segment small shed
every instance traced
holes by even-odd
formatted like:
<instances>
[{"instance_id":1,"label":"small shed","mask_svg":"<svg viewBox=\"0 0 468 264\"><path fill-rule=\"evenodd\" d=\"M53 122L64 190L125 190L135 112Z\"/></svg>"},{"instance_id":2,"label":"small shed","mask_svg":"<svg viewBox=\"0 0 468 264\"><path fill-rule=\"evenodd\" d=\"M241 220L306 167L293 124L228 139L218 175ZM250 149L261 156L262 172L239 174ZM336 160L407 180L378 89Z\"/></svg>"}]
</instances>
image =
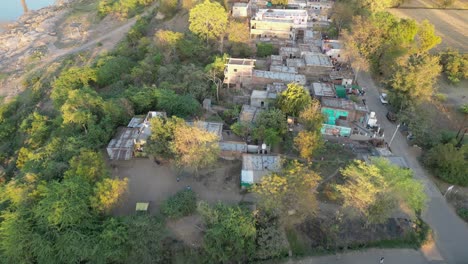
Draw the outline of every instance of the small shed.
<instances>
[{"instance_id":1,"label":"small shed","mask_svg":"<svg viewBox=\"0 0 468 264\"><path fill-rule=\"evenodd\" d=\"M241 183L241 187L248 187L252 185L261 181L262 177L269 174L273 172L279 172L281 169L281 160L279 155L271 155L249 154L243 154L242 159Z\"/></svg>"},{"instance_id":2,"label":"small shed","mask_svg":"<svg viewBox=\"0 0 468 264\"><path fill-rule=\"evenodd\" d=\"M346 89L344 85L335 85L336 94L338 98L346 98Z\"/></svg>"},{"instance_id":3,"label":"small shed","mask_svg":"<svg viewBox=\"0 0 468 264\"><path fill-rule=\"evenodd\" d=\"M262 108L267 108L270 102L276 99L276 93L271 93L267 91L257 90L253 90L251 96L250 100L251 106Z\"/></svg>"},{"instance_id":4,"label":"small shed","mask_svg":"<svg viewBox=\"0 0 468 264\"><path fill-rule=\"evenodd\" d=\"M232 16L235 17L247 17L249 16L249 12L250 2L246 3L238 2L239 3L234 3L232 7Z\"/></svg>"}]
</instances>

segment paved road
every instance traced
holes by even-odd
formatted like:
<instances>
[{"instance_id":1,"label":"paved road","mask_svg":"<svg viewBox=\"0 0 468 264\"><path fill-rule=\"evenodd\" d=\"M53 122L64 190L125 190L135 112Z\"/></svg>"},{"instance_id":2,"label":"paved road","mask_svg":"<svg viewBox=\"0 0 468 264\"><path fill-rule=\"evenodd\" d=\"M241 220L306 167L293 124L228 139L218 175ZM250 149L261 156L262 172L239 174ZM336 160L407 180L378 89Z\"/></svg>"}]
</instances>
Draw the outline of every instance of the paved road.
<instances>
[{"instance_id":1,"label":"paved road","mask_svg":"<svg viewBox=\"0 0 468 264\"><path fill-rule=\"evenodd\" d=\"M414 148L407 145L406 139L402 134L398 132L391 146L392 152L396 155L404 157L413 171L417 179L421 180L424 184L429 198L427 208L423 213L423 218L431 227L434 230L437 248L445 262L441 263L456 264L468 264L468 225L459 218L453 210L446 202L444 198L432 181L428 178L427 173L421 166L414 155ZM396 129L396 125L388 121L385 116L387 111L378 98L379 94L378 90L375 86L373 81L368 73L360 73L358 80L360 85L366 88L366 101L370 110L376 112L379 122L382 126L385 132L386 141L389 142L393 133ZM437 259L428 257L429 261Z\"/></svg>"},{"instance_id":2,"label":"paved road","mask_svg":"<svg viewBox=\"0 0 468 264\"><path fill-rule=\"evenodd\" d=\"M333 255L317 257L311 257L298 260L290 260L283 263L285 264L355 264L379 264L380 258L384 256L384 264L427 264L426 258L425 258L420 251L408 249L371 249L363 251L354 251L342 254ZM440 264L444 262L434 262L431 264Z\"/></svg>"}]
</instances>

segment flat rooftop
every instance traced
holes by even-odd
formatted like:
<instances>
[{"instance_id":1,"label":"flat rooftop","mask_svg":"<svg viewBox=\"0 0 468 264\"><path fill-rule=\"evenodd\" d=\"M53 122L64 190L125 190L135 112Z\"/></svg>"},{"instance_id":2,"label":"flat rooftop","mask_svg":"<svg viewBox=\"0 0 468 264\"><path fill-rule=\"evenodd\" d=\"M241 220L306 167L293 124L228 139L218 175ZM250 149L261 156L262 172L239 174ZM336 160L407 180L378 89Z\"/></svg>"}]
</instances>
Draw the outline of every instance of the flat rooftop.
<instances>
[{"instance_id":1,"label":"flat rooftop","mask_svg":"<svg viewBox=\"0 0 468 264\"><path fill-rule=\"evenodd\" d=\"M294 59L286 59L286 65L289 67L297 67L295 68L305 67L306 64L305 63L304 59L300 58L296 58Z\"/></svg>"},{"instance_id":2,"label":"flat rooftop","mask_svg":"<svg viewBox=\"0 0 468 264\"><path fill-rule=\"evenodd\" d=\"M359 105L350 100L347 100L339 98L322 98L321 102L322 106L323 107L336 108L350 110L364 111L366 112L368 111L367 107L363 105Z\"/></svg>"},{"instance_id":3,"label":"flat rooftop","mask_svg":"<svg viewBox=\"0 0 468 264\"><path fill-rule=\"evenodd\" d=\"M247 7L249 3L237 2L233 4L233 7Z\"/></svg>"},{"instance_id":4,"label":"flat rooftop","mask_svg":"<svg viewBox=\"0 0 468 264\"><path fill-rule=\"evenodd\" d=\"M319 53L311 53L309 54L305 54L304 56L305 64L308 66L317 66L333 68L333 65L329 57L326 55Z\"/></svg>"},{"instance_id":5,"label":"flat rooftop","mask_svg":"<svg viewBox=\"0 0 468 264\"><path fill-rule=\"evenodd\" d=\"M270 67L270 71L279 72L293 73L296 74L298 73L298 71L296 67L280 65L271 65Z\"/></svg>"},{"instance_id":6,"label":"flat rooftop","mask_svg":"<svg viewBox=\"0 0 468 264\"><path fill-rule=\"evenodd\" d=\"M276 93L272 93L268 91L264 90L253 90L251 96L252 99L275 99L276 97Z\"/></svg>"},{"instance_id":7,"label":"flat rooftop","mask_svg":"<svg viewBox=\"0 0 468 264\"><path fill-rule=\"evenodd\" d=\"M257 171L269 171L278 172L281 168L281 160L279 155L264 155L248 154L244 154L242 157L243 162L242 163L242 170Z\"/></svg>"},{"instance_id":8,"label":"flat rooftop","mask_svg":"<svg viewBox=\"0 0 468 264\"><path fill-rule=\"evenodd\" d=\"M242 122L249 123L251 123L255 121L258 115L258 114L263 110L254 106L248 105L243 105L239 116L239 120Z\"/></svg>"},{"instance_id":9,"label":"flat rooftop","mask_svg":"<svg viewBox=\"0 0 468 264\"><path fill-rule=\"evenodd\" d=\"M259 9L257 12L256 17L271 18L275 19L276 18L281 18L300 17L307 17L309 13L305 10L299 9Z\"/></svg>"},{"instance_id":10,"label":"flat rooftop","mask_svg":"<svg viewBox=\"0 0 468 264\"><path fill-rule=\"evenodd\" d=\"M222 133L223 123L216 122L196 121L190 121L185 123L191 126L196 127L207 132L217 135L220 140L222 139Z\"/></svg>"},{"instance_id":11,"label":"flat rooftop","mask_svg":"<svg viewBox=\"0 0 468 264\"><path fill-rule=\"evenodd\" d=\"M284 83L273 83L271 84L267 84L267 91L275 93L280 93L286 90L287 89L287 85Z\"/></svg>"},{"instance_id":12,"label":"flat rooftop","mask_svg":"<svg viewBox=\"0 0 468 264\"><path fill-rule=\"evenodd\" d=\"M331 48L334 49L341 49L342 47L342 42L338 40L323 40L322 43L322 48L325 47Z\"/></svg>"},{"instance_id":13,"label":"flat rooftop","mask_svg":"<svg viewBox=\"0 0 468 264\"><path fill-rule=\"evenodd\" d=\"M256 59L247 59L235 58L231 58L228 60L228 64L233 65L237 65L254 66L255 64Z\"/></svg>"},{"instance_id":14,"label":"flat rooftop","mask_svg":"<svg viewBox=\"0 0 468 264\"><path fill-rule=\"evenodd\" d=\"M254 70L254 76L261 78L264 78L274 80L278 80L289 83L293 82L298 83L304 85L306 84L306 79L305 75L291 73L279 72L268 71Z\"/></svg>"},{"instance_id":15,"label":"flat rooftop","mask_svg":"<svg viewBox=\"0 0 468 264\"><path fill-rule=\"evenodd\" d=\"M326 83L313 83L312 86L313 90L313 94L316 96L327 97L332 97L336 96L336 93L334 88L332 84Z\"/></svg>"}]
</instances>

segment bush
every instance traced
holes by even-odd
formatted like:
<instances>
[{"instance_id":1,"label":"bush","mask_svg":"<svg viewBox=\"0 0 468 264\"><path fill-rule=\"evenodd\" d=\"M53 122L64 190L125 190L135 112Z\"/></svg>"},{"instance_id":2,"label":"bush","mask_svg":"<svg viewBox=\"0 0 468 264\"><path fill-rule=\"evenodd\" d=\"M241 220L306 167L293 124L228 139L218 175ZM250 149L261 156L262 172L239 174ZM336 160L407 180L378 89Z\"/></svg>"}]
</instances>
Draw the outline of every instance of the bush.
<instances>
[{"instance_id":1,"label":"bush","mask_svg":"<svg viewBox=\"0 0 468 264\"><path fill-rule=\"evenodd\" d=\"M178 218L192 214L196 209L196 197L195 193L191 190L184 190L179 192L162 203L161 208L161 213L169 218Z\"/></svg>"},{"instance_id":2,"label":"bush","mask_svg":"<svg viewBox=\"0 0 468 264\"><path fill-rule=\"evenodd\" d=\"M436 95L435 93L435 97L439 102L443 102L447 101L447 95L442 93L437 93Z\"/></svg>"},{"instance_id":3,"label":"bush","mask_svg":"<svg viewBox=\"0 0 468 264\"><path fill-rule=\"evenodd\" d=\"M457 211L457 213L460 217L466 221L468 221L468 209L466 208L459 208Z\"/></svg>"},{"instance_id":4,"label":"bush","mask_svg":"<svg viewBox=\"0 0 468 264\"><path fill-rule=\"evenodd\" d=\"M468 170L468 161L464 158L468 153L468 146L463 146L460 148L456 148L451 142L446 144L440 144L431 149L426 155L424 160L425 164L434 170L436 176L445 181L449 183L464 186L468 186L468 174L466 173Z\"/></svg>"},{"instance_id":5,"label":"bush","mask_svg":"<svg viewBox=\"0 0 468 264\"><path fill-rule=\"evenodd\" d=\"M131 68L136 64L129 59L125 57L118 56L116 57L112 56L108 56L98 60L97 65L97 82L99 86L104 87L111 84L116 82L122 79L124 75L128 73Z\"/></svg>"},{"instance_id":6,"label":"bush","mask_svg":"<svg viewBox=\"0 0 468 264\"><path fill-rule=\"evenodd\" d=\"M257 46L257 56L260 57L266 57L272 55L274 52L274 48L272 44L268 43L258 43Z\"/></svg>"},{"instance_id":7,"label":"bush","mask_svg":"<svg viewBox=\"0 0 468 264\"><path fill-rule=\"evenodd\" d=\"M441 63L443 67L443 70L446 74L449 81L453 84L458 84L462 80L468 78L468 55L464 54L461 54L457 51L449 50L441 55Z\"/></svg>"},{"instance_id":8,"label":"bush","mask_svg":"<svg viewBox=\"0 0 468 264\"><path fill-rule=\"evenodd\" d=\"M160 4L160 9L161 13L168 17L170 17L174 15L177 11L178 7L178 1L176 0L162 0Z\"/></svg>"},{"instance_id":9,"label":"bush","mask_svg":"<svg viewBox=\"0 0 468 264\"><path fill-rule=\"evenodd\" d=\"M137 13L143 10L143 7L151 4L155 0L100 0L98 8L98 11L101 16L106 16L104 15L112 14L120 19L124 19L133 16Z\"/></svg>"}]
</instances>

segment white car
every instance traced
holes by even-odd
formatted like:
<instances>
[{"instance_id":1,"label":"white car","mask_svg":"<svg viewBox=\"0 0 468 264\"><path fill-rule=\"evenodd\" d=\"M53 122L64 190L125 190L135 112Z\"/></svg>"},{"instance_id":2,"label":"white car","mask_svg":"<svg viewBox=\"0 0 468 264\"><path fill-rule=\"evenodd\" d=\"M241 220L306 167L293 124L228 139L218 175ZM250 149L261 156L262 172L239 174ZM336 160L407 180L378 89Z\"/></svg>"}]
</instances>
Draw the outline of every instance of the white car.
<instances>
[{"instance_id":1,"label":"white car","mask_svg":"<svg viewBox=\"0 0 468 264\"><path fill-rule=\"evenodd\" d=\"M387 95L386 93L381 93L380 97L379 97L382 104L388 104L388 100Z\"/></svg>"}]
</instances>

